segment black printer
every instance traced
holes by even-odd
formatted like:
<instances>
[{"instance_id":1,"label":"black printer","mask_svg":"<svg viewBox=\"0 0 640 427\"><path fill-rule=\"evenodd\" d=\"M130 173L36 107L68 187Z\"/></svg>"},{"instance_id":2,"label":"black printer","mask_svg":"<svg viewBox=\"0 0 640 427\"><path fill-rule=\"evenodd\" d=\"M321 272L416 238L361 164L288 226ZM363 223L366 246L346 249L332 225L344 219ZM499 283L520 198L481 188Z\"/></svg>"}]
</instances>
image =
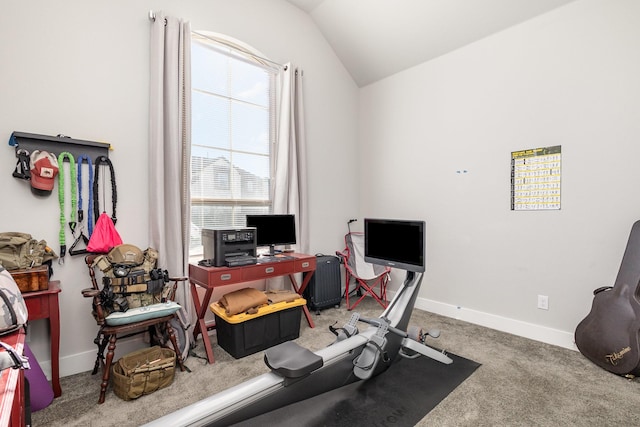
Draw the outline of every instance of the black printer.
<instances>
[{"instance_id":1,"label":"black printer","mask_svg":"<svg viewBox=\"0 0 640 427\"><path fill-rule=\"evenodd\" d=\"M227 266L237 266L251 264L255 264L256 260L256 229L252 227L247 228L229 229L230 228L218 229L202 229L202 239L204 260L208 262L209 265L218 267Z\"/></svg>"}]
</instances>

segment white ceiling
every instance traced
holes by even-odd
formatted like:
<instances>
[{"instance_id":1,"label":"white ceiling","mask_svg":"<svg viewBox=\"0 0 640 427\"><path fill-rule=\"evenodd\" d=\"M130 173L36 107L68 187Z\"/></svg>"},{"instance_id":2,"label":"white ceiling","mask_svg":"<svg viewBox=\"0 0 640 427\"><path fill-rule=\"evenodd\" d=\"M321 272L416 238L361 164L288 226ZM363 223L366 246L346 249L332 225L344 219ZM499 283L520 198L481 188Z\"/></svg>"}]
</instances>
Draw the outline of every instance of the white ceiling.
<instances>
[{"instance_id":1,"label":"white ceiling","mask_svg":"<svg viewBox=\"0 0 640 427\"><path fill-rule=\"evenodd\" d=\"M356 82L361 87L451 51L576 0L287 0L309 14Z\"/></svg>"}]
</instances>

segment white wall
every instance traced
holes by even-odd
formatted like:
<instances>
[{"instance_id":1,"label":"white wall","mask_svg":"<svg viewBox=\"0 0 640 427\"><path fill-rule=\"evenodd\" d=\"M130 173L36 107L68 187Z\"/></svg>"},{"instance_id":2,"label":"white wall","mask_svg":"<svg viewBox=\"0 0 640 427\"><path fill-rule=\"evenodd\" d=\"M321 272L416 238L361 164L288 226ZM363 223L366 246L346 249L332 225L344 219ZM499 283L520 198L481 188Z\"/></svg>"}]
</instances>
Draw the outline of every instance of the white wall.
<instances>
[{"instance_id":1,"label":"white wall","mask_svg":"<svg viewBox=\"0 0 640 427\"><path fill-rule=\"evenodd\" d=\"M417 306L455 317L572 348L574 327L590 310L593 289L614 283L632 223L640 217L640 168L636 165L640 154L640 49L640 2L632 0L581 0L461 49L361 89L359 113L361 208L362 215L425 219L428 224L428 269ZM517 150L562 145L562 209L558 211L510 212L510 153ZM549 311L537 309L538 294L549 296Z\"/></svg>"},{"instance_id":2,"label":"white wall","mask_svg":"<svg viewBox=\"0 0 640 427\"><path fill-rule=\"evenodd\" d=\"M148 180L146 156L148 144L148 82L149 10L161 10L190 21L194 30L207 30L227 34L251 45L273 60L283 63L290 61L304 70L308 145L312 251L329 253L342 248L347 219L358 214L356 171L357 87L307 15L283 0L194 0L187 2L139 0L117 0L106 2L33 0L28 2L4 2L0 19L0 137L7 141L13 130L54 136L60 133L80 139L110 142L114 148L110 155L115 167L118 189L117 227L125 242L147 247ZM61 372L63 376L92 369L95 354L94 338L97 328L90 314L90 304L79 292L89 284L82 257L67 257L64 266L54 265L54 278L62 281L61 306ZM0 185L5 206L0 211L0 231L24 231L46 241L58 252L59 210L56 193L47 198L37 198L30 193L28 184L11 177L16 161L14 149L6 144L0 154ZM30 345L42 367L49 369L48 329L43 321L31 324Z\"/></svg>"}]
</instances>

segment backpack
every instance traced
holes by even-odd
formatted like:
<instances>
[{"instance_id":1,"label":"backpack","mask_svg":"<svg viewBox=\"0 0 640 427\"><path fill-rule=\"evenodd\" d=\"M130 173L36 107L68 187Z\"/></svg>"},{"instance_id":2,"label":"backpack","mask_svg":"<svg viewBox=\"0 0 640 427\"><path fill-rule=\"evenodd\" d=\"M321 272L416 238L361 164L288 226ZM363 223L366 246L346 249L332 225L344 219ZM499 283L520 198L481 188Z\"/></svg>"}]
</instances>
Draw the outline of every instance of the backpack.
<instances>
[{"instance_id":1,"label":"backpack","mask_svg":"<svg viewBox=\"0 0 640 427\"><path fill-rule=\"evenodd\" d=\"M54 251L47 246L47 242L43 240L39 241L33 238L30 234L18 232L2 232L0 235L0 265L8 270L23 269L39 266L52 260L58 258Z\"/></svg>"},{"instance_id":2,"label":"backpack","mask_svg":"<svg viewBox=\"0 0 640 427\"><path fill-rule=\"evenodd\" d=\"M26 327L28 319L28 313L25 301L16 283L10 273L0 265L0 335L4 335L15 331L22 327Z\"/></svg>"},{"instance_id":3,"label":"backpack","mask_svg":"<svg viewBox=\"0 0 640 427\"><path fill-rule=\"evenodd\" d=\"M190 326L184 308L182 308L176 312L177 316L172 319L170 323L175 335L178 347L178 351L181 355L184 363L191 354L191 352L196 346L196 344L190 340L188 331ZM158 326L155 328L155 332L151 337L151 341L153 345L158 345L166 347L170 346L169 334L165 326Z\"/></svg>"}]
</instances>

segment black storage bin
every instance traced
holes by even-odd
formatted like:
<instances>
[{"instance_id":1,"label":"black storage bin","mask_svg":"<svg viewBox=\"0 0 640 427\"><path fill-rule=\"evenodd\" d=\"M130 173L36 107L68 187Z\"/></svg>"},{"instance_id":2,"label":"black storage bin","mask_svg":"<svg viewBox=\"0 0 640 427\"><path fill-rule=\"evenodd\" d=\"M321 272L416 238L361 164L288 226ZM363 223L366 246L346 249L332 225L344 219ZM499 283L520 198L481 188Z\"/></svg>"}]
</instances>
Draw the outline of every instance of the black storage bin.
<instances>
[{"instance_id":1,"label":"black storage bin","mask_svg":"<svg viewBox=\"0 0 640 427\"><path fill-rule=\"evenodd\" d=\"M302 297L290 302L282 302L258 308L258 313L252 314L241 313L236 315L228 316L220 305L215 303L210 306L215 316L217 342L223 349L237 359L266 349L273 346L299 337L302 307L306 302Z\"/></svg>"}]
</instances>

